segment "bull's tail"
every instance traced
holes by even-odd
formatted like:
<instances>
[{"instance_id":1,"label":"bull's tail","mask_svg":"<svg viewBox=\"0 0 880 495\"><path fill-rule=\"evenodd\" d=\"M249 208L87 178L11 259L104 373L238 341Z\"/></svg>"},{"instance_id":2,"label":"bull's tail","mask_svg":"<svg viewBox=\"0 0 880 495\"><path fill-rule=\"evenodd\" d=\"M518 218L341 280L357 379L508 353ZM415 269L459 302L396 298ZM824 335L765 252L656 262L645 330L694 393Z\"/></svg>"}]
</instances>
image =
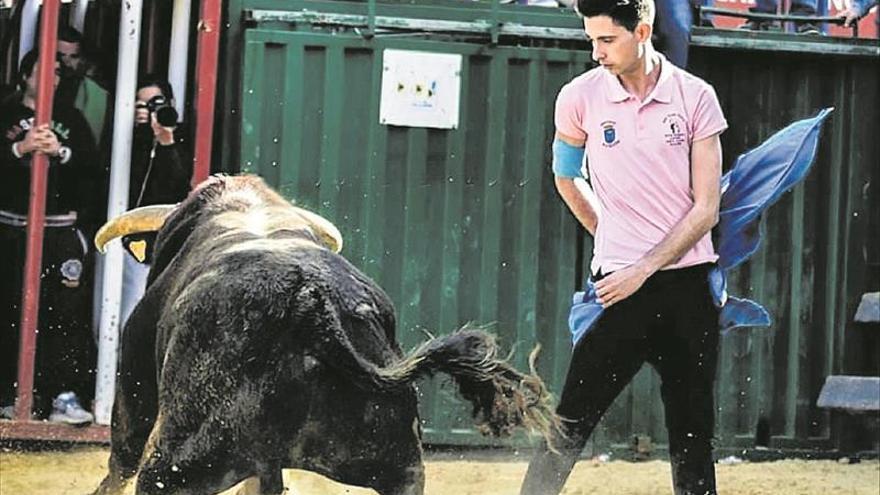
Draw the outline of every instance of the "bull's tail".
<instances>
[{"instance_id":1,"label":"bull's tail","mask_svg":"<svg viewBox=\"0 0 880 495\"><path fill-rule=\"evenodd\" d=\"M385 389L394 389L421 376L442 372L451 376L463 397L473 405L473 415L480 433L501 436L509 435L515 427L524 427L551 439L555 430L559 432L560 420L552 408L550 395L543 382L533 370L538 348L530 356L531 374L519 372L498 355L499 350L495 337L484 331L472 329L463 329L451 334L430 339L408 354L400 361L387 367L377 369L376 384Z\"/></svg>"}]
</instances>

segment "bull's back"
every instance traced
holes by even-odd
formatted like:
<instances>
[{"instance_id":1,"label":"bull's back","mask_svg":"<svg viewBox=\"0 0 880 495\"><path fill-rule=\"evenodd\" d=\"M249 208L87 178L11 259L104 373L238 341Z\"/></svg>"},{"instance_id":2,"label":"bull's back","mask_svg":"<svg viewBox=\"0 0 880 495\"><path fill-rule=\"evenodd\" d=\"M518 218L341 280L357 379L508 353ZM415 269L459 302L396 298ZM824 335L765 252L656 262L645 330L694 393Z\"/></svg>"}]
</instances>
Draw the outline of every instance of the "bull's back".
<instances>
[{"instance_id":1,"label":"bull's back","mask_svg":"<svg viewBox=\"0 0 880 495\"><path fill-rule=\"evenodd\" d=\"M280 345L306 346L337 322L339 327L331 329L342 333L365 358L380 366L386 365L400 353L394 338L394 310L387 296L377 285L341 256L300 237L260 237L240 233L235 236L219 237L213 246L191 256L179 267L180 281L171 289L174 309L160 326L173 328L168 332L189 333L206 344L222 345L228 339L244 341L255 338L276 348Z\"/></svg>"}]
</instances>

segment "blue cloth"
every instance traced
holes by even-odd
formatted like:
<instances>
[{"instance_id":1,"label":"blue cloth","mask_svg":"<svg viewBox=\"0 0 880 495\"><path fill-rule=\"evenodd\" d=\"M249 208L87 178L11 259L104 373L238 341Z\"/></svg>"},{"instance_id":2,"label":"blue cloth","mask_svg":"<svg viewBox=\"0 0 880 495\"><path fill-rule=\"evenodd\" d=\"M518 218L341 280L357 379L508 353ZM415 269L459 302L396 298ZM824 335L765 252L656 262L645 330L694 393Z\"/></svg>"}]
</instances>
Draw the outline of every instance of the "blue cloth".
<instances>
[{"instance_id":1,"label":"blue cloth","mask_svg":"<svg viewBox=\"0 0 880 495\"><path fill-rule=\"evenodd\" d=\"M555 138L552 145L552 153L553 157L552 164L553 174L559 177L570 178L578 178L583 176L582 169L585 152L585 147L576 147L563 141L559 138Z\"/></svg>"},{"instance_id":2,"label":"blue cloth","mask_svg":"<svg viewBox=\"0 0 880 495\"><path fill-rule=\"evenodd\" d=\"M718 265L726 270L736 267L751 256L757 250L760 240L758 221L762 213L805 177L815 156L818 145L818 139L822 124L833 109L823 109L816 117L795 122L772 136L758 147L739 156L730 171L722 177L721 185L722 191L718 229L719 234L716 249L719 256Z\"/></svg>"},{"instance_id":3,"label":"blue cloth","mask_svg":"<svg viewBox=\"0 0 880 495\"><path fill-rule=\"evenodd\" d=\"M786 192L802 181L814 161L822 125L833 109L825 108L814 117L795 122L773 135L758 147L739 156L731 170L721 178L722 191L716 250L719 256L717 265L709 274L709 286L716 304L720 309L719 326L722 331L743 327L771 325L771 319L767 311L756 302L727 295L726 271L739 265L753 255L760 244L759 217ZM603 307L598 303L593 280L589 279L583 292L575 292L569 318L569 325L574 345L590 331L603 313Z\"/></svg>"}]
</instances>

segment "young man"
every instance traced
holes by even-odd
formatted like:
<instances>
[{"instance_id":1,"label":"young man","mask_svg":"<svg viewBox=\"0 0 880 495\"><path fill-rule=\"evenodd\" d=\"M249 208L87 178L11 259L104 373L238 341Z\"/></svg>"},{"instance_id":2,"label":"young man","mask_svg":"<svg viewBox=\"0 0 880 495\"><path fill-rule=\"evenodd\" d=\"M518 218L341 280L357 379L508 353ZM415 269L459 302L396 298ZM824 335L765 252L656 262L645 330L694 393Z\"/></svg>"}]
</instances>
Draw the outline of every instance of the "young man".
<instances>
[{"instance_id":1,"label":"young man","mask_svg":"<svg viewBox=\"0 0 880 495\"><path fill-rule=\"evenodd\" d=\"M563 432L553 449L543 445L531 463L521 493L539 495L559 493L593 429L614 400L646 361L656 368L661 378L675 494L716 494L711 442L714 426L713 386L717 360L718 316L707 281L708 271L717 258L709 232L718 219L721 167L720 134L727 126L714 91L707 83L671 64L651 46L654 0L579 0L578 6L598 67L581 75L562 88L557 99L553 166L558 191L579 222L596 238L592 265L598 301L605 310L594 328L576 343L557 412L565 419ZM581 167L585 151L588 156L589 185L583 180Z\"/></svg>"},{"instance_id":2,"label":"young man","mask_svg":"<svg viewBox=\"0 0 880 495\"><path fill-rule=\"evenodd\" d=\"M107 149L112 133L109 123L112 118L112 104L109 93L90 76L90 63L85 59L82 48L83 42L82 35L74 29L68 26L61 26L58 34L57 53L62 69L61 79L56 95L60 106L72 106L82 113L89 125L92 133L101 150Z\"/></svg>"},{"instance_id":3,"label":"young man","mask_svg":"<svg viewBox=\"0 0 880 495\"><path fill-rule=\"evenodd\" d=\"M49 161L45 205L45 227L35 377L35 408L39 417L49 413L49 420L76 424L92 422L92 415L81 407L80 399L86 401L93 394L95 350L90 328L91 285L89 228L98 222L91 198L103 185L102 170L95 157L95 145L87 123L80 112L59 102L53 109L51 123L34 127L37 92L37 52L33 51L23 57L17 79L19 91L0 102L0 169L4 178L0 183L0 286L0 402L1 414L8 417L14 396L23 280L32 158L39 153L47 155ZM56 63L56 75L61 66Z\"/></svg>"}]
</instances>

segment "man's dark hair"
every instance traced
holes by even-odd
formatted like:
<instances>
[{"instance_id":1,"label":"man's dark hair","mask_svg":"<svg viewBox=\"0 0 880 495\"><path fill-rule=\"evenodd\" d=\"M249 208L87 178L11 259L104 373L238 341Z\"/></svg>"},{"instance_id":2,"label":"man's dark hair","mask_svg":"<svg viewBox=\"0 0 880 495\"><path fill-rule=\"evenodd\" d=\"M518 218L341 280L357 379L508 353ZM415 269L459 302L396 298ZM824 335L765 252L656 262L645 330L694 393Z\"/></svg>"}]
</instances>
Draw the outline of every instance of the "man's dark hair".
<instances>
[{"instance_id":1,"label":"man's dark hair","mask_svg":"<svg viewBox=\"0 0 880 495\"><path fill-rule=\"evenodd\" d=\"M74 28L67 25L62 25L58 31L58 40L67 42L71 43L75 43L79 44L82 50L83 38L81 33Z\"/></svg>"},{"instance_id":2,"label":"man's dark hair","mask_svg":"<svg viewBox=\"0 0 880 495\"><path fill-rule=\"evenodd\" d=\"M578 0L576 4L576 10L580 16L589 18L604 15L609 17L618 25L630 31L634 31L639 22L644 22L650 25L654 23L655 5L653 0Z\"/></svg>"},{"instance_id":3,"label":"man's dark hair","mask_svg":"<svg viewBox=\"0 0 880 495\"><path fill-rule=\"evenodd\" d=\"M26 80L31 76L39 58L39 54L38 50L34 49L24 55L20 62L17 77L17 84L20 91L24 91L26 86Z\"/></svg>"},{"instance_id":4,"label":"man's dark hair","mask_svg":"<svg viewBox=\"0 0 880 495\"><path fill-rule=\"evenodd\" d=\"M167 79L157 74L147 74L140 78L137 85L136 92L144 88L153 86L158 87L164 96L169 100L174 99L173 88Z\"/></svg>"}]
</instances>

